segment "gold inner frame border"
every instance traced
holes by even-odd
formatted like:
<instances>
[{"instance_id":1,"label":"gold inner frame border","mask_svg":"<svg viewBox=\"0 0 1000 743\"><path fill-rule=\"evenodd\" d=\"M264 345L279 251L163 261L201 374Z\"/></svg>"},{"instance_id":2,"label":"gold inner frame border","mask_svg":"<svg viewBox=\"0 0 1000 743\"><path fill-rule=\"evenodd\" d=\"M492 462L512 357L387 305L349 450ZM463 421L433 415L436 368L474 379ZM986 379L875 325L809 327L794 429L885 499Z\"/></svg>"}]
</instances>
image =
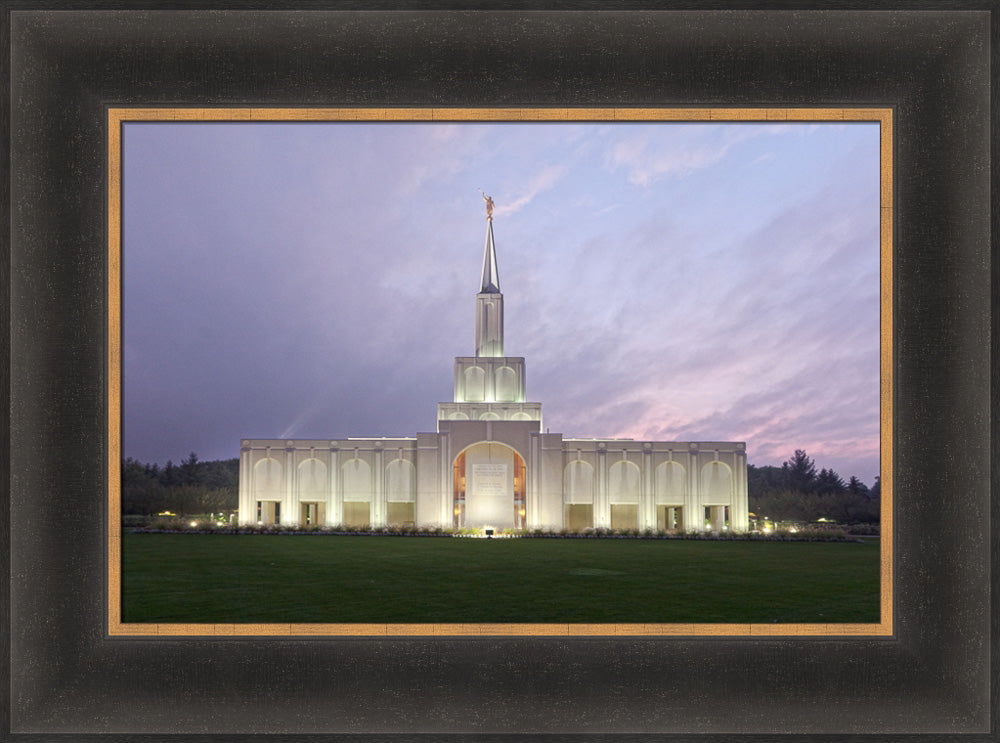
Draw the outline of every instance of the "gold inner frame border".
<instances>
[{"instance_id":1,"label":"gold inner frame border","mask_svg":"<svg viewBox=\"0 0 1000 743\"><path fill-rule=\"evenodd\" d=\"M107 367L108 455L106 472L108 485L107 560L107 635L117 637L150 636L419 637L492 636L625 637L681 637L704 636L751 637L888 637L893 635L893 467L893 356L892 352L893 308L893 109L868 107L822 108L800 107L698 108L348 108L226 107L108 107L107 112ZM298 624L221 624L122 623L121 616L121 232L122 177L121 128L125 122L195 122L225 121L268 122L423 122L544 121L561 122L731 122L770 121L879 123L880 127L880 476L881 485L880 618L879 623L777 624L626 624L525 623L521 624L364 624L360 623Z\"/></svg>"}]
</instances>

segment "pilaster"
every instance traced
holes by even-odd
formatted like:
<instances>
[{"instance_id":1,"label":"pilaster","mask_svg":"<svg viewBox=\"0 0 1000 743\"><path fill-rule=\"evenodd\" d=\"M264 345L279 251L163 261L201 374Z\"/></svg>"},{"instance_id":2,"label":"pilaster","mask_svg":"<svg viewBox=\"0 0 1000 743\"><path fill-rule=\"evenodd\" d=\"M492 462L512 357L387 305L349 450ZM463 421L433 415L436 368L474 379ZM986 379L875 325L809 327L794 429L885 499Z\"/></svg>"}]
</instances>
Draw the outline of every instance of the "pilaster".
<instances>
[{"instance_id":1,"label":"pilaster","mask_svg":"<svg viewBox=\"0 0 1000 743\"><path fill-rule=\"evenodd\" d=\"M382 442L376 442L374 448L372 473L373 481L373 493L371 523L373 527L385 526L387 509L384 482L384 451Z\"/></svg>"},{"instance_id":2,"label":"pilaster","mask_svg":"<svg viewBox=\"0 0 1000 743\"><path fill-rule=\"evenodd\" d=\"M298 523L297 493L295 491L295 481L297 474L297 469L295 463L295 454L294 441L286 442L284 462L285 470L285 491L281 503L280 524L285 525L294 525Z\"/></svg>"},{"instance_id":3,"label":"pilaster","mask_svg":"<svg viewBox=\"0 0 1000 743\"><path fill-rule=\"evenodd\" d=\"M440 523L446 528L450 528L454 522L454 491L453 472L450 435L445 433L440 435L439 464L439 503Z\"/></svg>"},{"instance_id":4,"label":"pilaster","mask_svg":"<svg viewBox=\"0 0 1000 743\"><path fill-rule=\"evenodd\" d=\"M327 525L340 525L343 521L343 513L339 448L331 442L329 454L329 487L327 511Z\"/></svg>"},{"instance_id":5,"label":"pilaster","mask_svg":"<svg viewBox=\"0 0 1000 743\"><path fill-rule=\"evenodd\" d=\"M253 464L252 459L252 450L249 445L249 441L243 441L241 446L240 461L238 515L238 523L242 525L250 524L255 514L255 505L252 501L253 486L252 479Z\"/></svg>"},{"instance_id":6,"label":"pilaster","mask_svg":"<svg viewBox=\"0 0 1000 743\"><path fill-rule=\"evenodd\" d=\"M656 520L653 487L652 446L649 442L643 444L641 459L641 486L638 525L640 529L656 528Z\"/></svg>"},{"instance_id":7,"label":"pilaster","mask_svg":"<svg viewBox=\"0 0 1000 743\"><path fill-rule=\"evenodd\" d=\"M748 506L748 490L746 456L745 448L738 447L734 455L735 480L734 485L735 491L732 498L730 515L731 527L734 531L747 531L749 527Z\"/></svg>"},{"instance_id":8,"label":"pilaster","mask_svg":"<svg viewBox=\"0 0 1000 743\"><path fill-rule=\"evenodd\" d=\"M596 476L596 490L594 498L594 525L597 529L610 527L610 509L608 491L607 445L600 441L597 445L597 458L598 464Z\"/></svg>"},{"instance_id":9,"label":"pilaster","mask_svg":"<svg viewBox=\"0 0 1000 743\"><path fill-rule=\"evenodd\" d=\"M705 527L704 516L701 510L698 482L698 445L693 443L689 445L687 470L688 476L688 490L682 515L683 531L703 531Z\"/></svg>"}]
</instances>

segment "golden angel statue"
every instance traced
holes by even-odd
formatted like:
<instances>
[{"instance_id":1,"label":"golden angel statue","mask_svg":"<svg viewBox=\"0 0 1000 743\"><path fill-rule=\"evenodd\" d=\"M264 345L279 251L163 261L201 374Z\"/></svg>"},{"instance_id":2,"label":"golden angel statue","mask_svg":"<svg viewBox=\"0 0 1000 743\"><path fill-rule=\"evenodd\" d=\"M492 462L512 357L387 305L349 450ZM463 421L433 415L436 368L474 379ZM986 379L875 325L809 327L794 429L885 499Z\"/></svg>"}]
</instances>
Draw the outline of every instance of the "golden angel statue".
<instances>
[{"instance_id":1,"label":"golden angel statue","mask_svg":"<svg viewBox=\"0 0 1000 743\"><path fill-rule=\"evenodd\" d=\"M482 195L485 202L486 202L487 217L491 221L493 212L494 204L493 198L488 196L481 190L483 189L478 189Z\"/></svg>"}]
</instances>

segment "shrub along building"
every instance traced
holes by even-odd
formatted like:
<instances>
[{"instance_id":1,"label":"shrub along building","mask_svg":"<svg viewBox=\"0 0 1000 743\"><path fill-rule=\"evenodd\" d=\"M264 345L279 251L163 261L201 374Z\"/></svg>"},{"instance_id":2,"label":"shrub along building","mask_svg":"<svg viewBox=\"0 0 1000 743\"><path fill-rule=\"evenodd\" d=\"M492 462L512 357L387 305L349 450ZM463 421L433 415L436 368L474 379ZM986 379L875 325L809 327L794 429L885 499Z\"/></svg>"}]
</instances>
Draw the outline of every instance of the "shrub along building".
<instances>
[{"instance_id":1,"label":"shrub along building","mask_svg":"<svg viewBox=\"0 0 1000 743\"><path fill-rule=\"evenodd\" d=\"M505 356L503 310L493 233L492 200L487 198L487 228L481 287L476 299L476 355L454 359L454 400L438 404L437 431L404 438L349 438L341 440L242 440L239 485L239 520L241 524L412 525L423 527L516 529L597 527L678 530L748 530L746 450L743 442L665 442L624 439L571 439L557 433L543 433L541 403L526 401L525 358Z\"/></svg>"}]
</instances>

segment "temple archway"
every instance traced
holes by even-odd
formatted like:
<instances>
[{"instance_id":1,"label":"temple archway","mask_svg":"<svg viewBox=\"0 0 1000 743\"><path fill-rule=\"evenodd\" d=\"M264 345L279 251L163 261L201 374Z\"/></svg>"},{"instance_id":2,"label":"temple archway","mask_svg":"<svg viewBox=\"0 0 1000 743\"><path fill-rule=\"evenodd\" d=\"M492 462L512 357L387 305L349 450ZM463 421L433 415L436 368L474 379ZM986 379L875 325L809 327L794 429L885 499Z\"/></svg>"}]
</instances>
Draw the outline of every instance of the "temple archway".
<instances>
[{"instance_id":1,"label":"temple archway","mask_svg":"<svg viewBox=\"0 0 1000 743\"><path fill-rule=\"evenodd\" d=\"M594 467L584 460L574 460L566 465L564 469L564 526L570 530L579 531L593 527L594 475Z\"/></svg>"},{"instance_id":2,"label":"temple archway","mask_svg":"<svg viewBox=\"0 0 1000 743\"><path fill-rule=\"evenodd\" d=\"M252 497L255 508L255 520L261 524L276 524L281 522L281 505L284 495L284 481L282 464L272 457L265 457L256 462L253 469L253 482Z\"/></svg>"},{"instance_id":3,"label":"temple archway","mask_svg":"<svg viewBox=\"0 0 1000 743\"><path fill-rule=\"evenodd\" d=\"M490 527L496 529L524 529L526 522L526 470L523 457L511 447L497 442L479 442L466 448L456 457L453 467L453 524L456 529Z\"/></svg>"}]
</instances>

